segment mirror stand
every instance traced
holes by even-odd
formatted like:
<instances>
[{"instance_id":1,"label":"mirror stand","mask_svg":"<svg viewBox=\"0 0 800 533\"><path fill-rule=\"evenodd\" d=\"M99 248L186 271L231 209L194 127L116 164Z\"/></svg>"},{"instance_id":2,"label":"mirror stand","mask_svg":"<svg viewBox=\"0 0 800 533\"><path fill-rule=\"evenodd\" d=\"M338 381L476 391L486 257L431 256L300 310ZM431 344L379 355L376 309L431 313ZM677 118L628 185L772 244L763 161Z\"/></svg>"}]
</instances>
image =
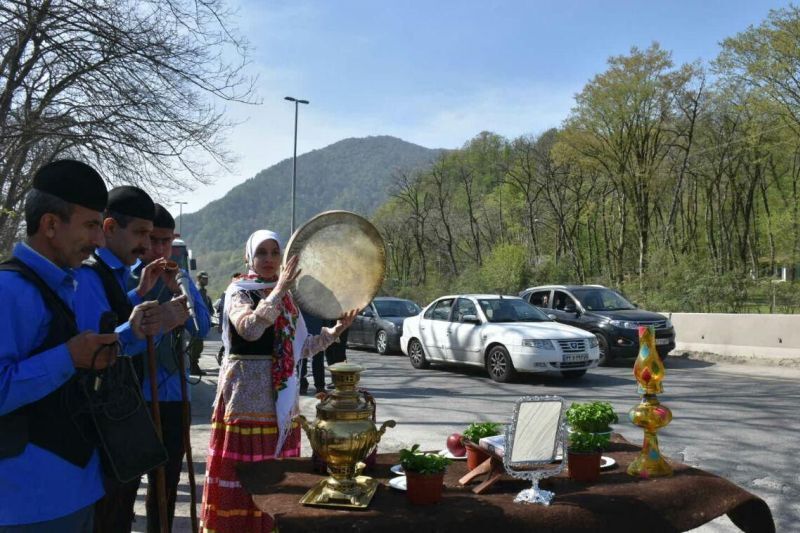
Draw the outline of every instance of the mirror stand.
<instances>
[{"instance_id":1,"label":"mirror stand","mask_svg":"<svg viewBox=\"0 0 800 533\"><path fill-rule=\"evenodd\" d=\"M556 451L564 445L566 436L565 407L563 398L556 396L528 396L517 399L511 423L507 426L505 439L506 445L503 461L505 469L511 476L532 481L532 487L521 491L514 499L514 503L549 505L556 493L538 487L540 480L558 474L564 470L566 463L564 456L559 464L547 469L556 458Z\"/></svg>"},{"instance_id":2,"label":"mirror stand","mask_svg":"<svg viewBox=\"0 0 800 533\"><path fill-rule=\"evenodd\" d=\"M544 477L548 477L559 472L552 473L549 471L539 471L541 475L532 476L532 487L521 491L513 500L516 503L523 503L549 505L556 494L551 491L546 490L539 487L539 480Z\"/></svg>"}]
</instances>

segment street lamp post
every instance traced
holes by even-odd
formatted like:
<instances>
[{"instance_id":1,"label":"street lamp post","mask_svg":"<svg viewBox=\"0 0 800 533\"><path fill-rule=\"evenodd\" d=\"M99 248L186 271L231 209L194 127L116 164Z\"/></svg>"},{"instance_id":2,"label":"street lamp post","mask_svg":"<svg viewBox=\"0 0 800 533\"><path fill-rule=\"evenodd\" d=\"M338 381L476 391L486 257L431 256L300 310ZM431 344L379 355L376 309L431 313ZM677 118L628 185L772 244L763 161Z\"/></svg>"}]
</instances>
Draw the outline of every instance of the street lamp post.
<instances>
[{"instance_id":1,"label":"street lamp post","mask_svg":"<svg viewBox=\"0 0 800 533\"><path fill-rule=\"evenodd\" d=\"M179 205L179 229L178 231L179 235L182 235L182 207L183 205L189 203L185 201L176 201L178 202L174 202Z\"/></svg>"},{"instance_id":2,"label":"street lamp post","mask_svg":"<svg viewBox=\"0 0 800 533\"><path fill-rule=\"evenodd\" d=\"M291 217L290 234L294 234L295 224L295 214L296 192L296 171L297 149L298 114L299 104L309 104L308 100L297 99L288 95L285 100L290 101L295 103L294 143L293 168L291 195Z\"/></svg>"}]
</instances>

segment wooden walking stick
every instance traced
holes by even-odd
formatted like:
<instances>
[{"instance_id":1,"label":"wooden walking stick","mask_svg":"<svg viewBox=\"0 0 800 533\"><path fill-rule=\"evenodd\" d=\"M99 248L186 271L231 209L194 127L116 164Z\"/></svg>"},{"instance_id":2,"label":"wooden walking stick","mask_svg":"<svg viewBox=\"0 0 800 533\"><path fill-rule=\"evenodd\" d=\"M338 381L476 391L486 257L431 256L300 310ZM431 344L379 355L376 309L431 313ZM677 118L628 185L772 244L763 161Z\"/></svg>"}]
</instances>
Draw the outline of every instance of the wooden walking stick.
<instances>
[{"instance_id":1,"label":"wooden walking stick","mask_svg":"<svg viewBox=\"0 0 800 533\"><path fill-rule=\"evenodd\" d=\"M163 438L158 397L158 385L156 371L156 362L154 342L152 335L146 335L147 344L148 366L150 383L152 416L156 431L159 438L163 445ZM165 471L163 465L156 468L156 495L158 506L160 531L163 533L169 533L167 510L167 506L165 476Z\"/></svg>"},{"instance_id":2,"label":"wooden walking stick","mask_svg":"<svg viewBox=\"0 0 800 533\"><path fill-rule=\"evenodd\" d=\"M179 366L181 386L182 410L182 421L183 437L187 466L187 471L189 479L190 497L190 512L192 527L192 531L199 532L196 505L196 487L190 438L191 408L188 399L188 392L184 353L182 351L179 358Z\"/></svg>"}]
</instances>

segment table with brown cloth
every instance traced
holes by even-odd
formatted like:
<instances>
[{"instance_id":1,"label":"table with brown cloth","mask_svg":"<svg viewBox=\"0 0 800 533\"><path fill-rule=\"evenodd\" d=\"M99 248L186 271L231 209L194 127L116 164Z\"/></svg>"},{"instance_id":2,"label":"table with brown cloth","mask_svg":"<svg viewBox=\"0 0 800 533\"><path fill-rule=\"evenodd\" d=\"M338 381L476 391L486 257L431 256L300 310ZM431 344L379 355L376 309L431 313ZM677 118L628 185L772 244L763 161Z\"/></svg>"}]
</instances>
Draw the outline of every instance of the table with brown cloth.
<instances>
[{"instance_id":1,"label":"table with brown cloth","mask_svg":"<svg viewBox=\"0 0 800 533\"><path fill-rule=\"evenodd\" d=\"M313 473L309 457L238 465L240 482L260 509L273 515L281 532L319 531L327 533L341 531L422 532L437 531L480 532L497 530L507 533L518 531L627 531L672 532L693 529L726 513L743 532L775 532L771 511L762 499L719 476L673 461L674 476L647 480L630 477L625 471L641 449L616 434L609 448L604 454L616 460L616 466L602 472L599 482L587 484L572 481L564 473L541 481L541 487L556 492L550 506L514 503L513 498L521 490L530 486L530 482L509 477L499 481L486 494L476 495L471 490L475 483L463 488L457 482L467 471L465 461L453 461L445 477L445 487L442 502L431 506L414 506L407 503L405 493L387 487L387 481L393 476L389 467L399 463L399 454L379 454L374 468L364 473L382 482L369 507L364 511L300 505L299 499L324 476Z\"/></svg>"}]
</instances>

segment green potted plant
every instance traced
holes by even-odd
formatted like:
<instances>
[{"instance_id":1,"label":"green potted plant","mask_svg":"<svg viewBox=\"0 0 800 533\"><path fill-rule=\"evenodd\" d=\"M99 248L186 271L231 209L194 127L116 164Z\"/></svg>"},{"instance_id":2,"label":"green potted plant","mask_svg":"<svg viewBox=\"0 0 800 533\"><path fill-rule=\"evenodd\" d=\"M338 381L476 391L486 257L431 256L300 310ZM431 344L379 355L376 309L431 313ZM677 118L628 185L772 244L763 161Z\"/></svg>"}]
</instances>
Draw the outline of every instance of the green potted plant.
<instances>
[{"instance_id":1,"label":"green potted plant","mask_svg":"<svg viewBox=\"0 0 800 533\"><path fill-rule=\"evenodd\" d=\"M609 441L600 433L589 433L578 431L573 431L569 436L567 449L568 471L570 478L582 482L591 482L595 481L599 478L602 452L602 447Z\"/></svg>"},{"instance_id":2,"label":"green potted plant","mask_svg":"<svg viewBox=\"0 0 800 533\"><path fill-rule=\"evenodd\" d=\"M406 476L406 493L409 503L417 505L424 505L437 503L441 500L443 488L443 480L445 472L452 460L437 454L427 454L419 451L419 444L415 444L409 449L400 449L400 462Z\"/></svg>"},{"instance_id":3,"label":"green potted plant","mask_svg":"<svg viewBox=\"0 0 800 533\"><path fill-rule=\"evenodd\" d=\"M599 477L602 451L609 443L611 432L610 424L618 422L618 417L610 403L602 401L595 401L583 403L573 403L566 412L566 418L570 428L568 443L568 468L570 477L578 481L587 482L596 481Z\"/></svg>"},{"instance_id":4,"label":"green potted plant","mask_svg":"<svg viewBox=\"0 0 800 533\"><path fill-rule=\"evenodd\" d=\"M473 446L466 446L467 454L467 465L469 470L472 470L489 458L489 453L482 450L478 446L481 438L493 436L500 434L501 430L500 424L491 422L484 422L482 423L471 423L463 433L464 439L475 445Z\"/></svg>"},{"instance_id":5,"label":"green potted plant","mask_svg":"<svg viewBox=\"0 0 800 533\"><path fill-rule=\"evenodd\" d=\"M610 424L618 422L618 417L610 403L602 401L596 401L584 403L573 403L566 412L566 418L572 432L576 432L589 433L601 436L604 441L601 446L604 447L609 443L611 432Z\"/></svg>"}]
</instances>

